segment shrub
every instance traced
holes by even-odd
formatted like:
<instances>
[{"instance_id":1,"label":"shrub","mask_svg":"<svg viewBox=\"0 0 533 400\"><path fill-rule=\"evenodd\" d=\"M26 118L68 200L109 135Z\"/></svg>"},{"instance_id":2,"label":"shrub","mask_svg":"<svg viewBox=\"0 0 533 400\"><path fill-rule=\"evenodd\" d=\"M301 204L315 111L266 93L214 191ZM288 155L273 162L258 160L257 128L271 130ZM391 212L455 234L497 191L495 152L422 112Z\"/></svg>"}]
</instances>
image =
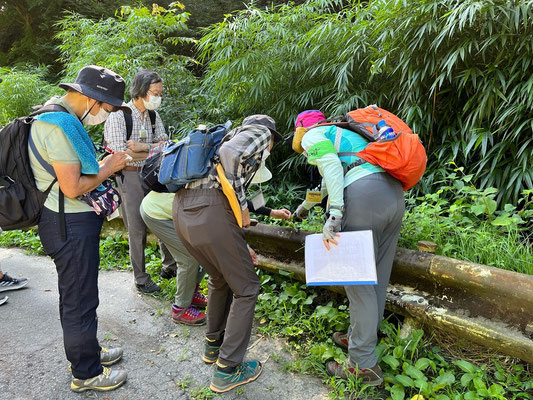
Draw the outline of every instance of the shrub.
<instances>
[{"instance_id":1,"label":"shrub","mask_svg":"<svg viewBox=\"0 0 533 400\"><path fill-rule=\"evenodd\" d=\"M32 112L32 106L38 105L43 103L54 93L60 91L45 80L46 68L28 65L28 66L13 68L0 68L0 77L2 81L0 84L0 127L4 126L14 119L28 114Z\"/></svg>"},{"instance_id":2,"label":"shrub","mask_svg":"<svg viewBox=\"0 0 533 400\"><path fill-rule=\"evenodd\" d=\"M192 104L191 92L197 85L196 79L186 67L194 62L194 59L171 53L172 46L193 41L192 39L176 35L185 30L189 15L183 11L183 6L176 2L165 9L154 4L152 10L145 7L124 7L117 13L116 18L109 18L96 21L71 12L58 23L60 30L56 37L62 41L60 46L61 60L65 66L65 80L73 80L84 65L94 64L104 66L116 72L125 78L128 88L133 77L139 70L147 68L157 71L164 78L165 96L160 111L165 124L174 125L194 118L197 111Z\"/></svg>"},{"instance_id":3,"label":"shrub","mask_svg":"<svg viewBox=\"0 0 533 400\"><path fill-rule=\"evenodd\" d=\"M403 0L339 1L315 0L299 6L284 5L265 11L250 7L209 28L199 42L200 58L206 64L207 73L202 86L215 105L225 104L225 112L230 116L259 112L270 114L285 128L291 129L295 115L305 108L320 108L331 116L359 107L375 103L396 113L419 133L428 150L429 168L422 185L424 191L432 191L443 176L439 167L451 160L468 167L477 186L482 189L493 186L499 189L496 199L497 203L516 202L524 189L533 188L533 138L531 134L533 122L533 42L529 40L533 33L533 8L529 0L508 1L504 0Z\"/></svg>"}]
</instances>

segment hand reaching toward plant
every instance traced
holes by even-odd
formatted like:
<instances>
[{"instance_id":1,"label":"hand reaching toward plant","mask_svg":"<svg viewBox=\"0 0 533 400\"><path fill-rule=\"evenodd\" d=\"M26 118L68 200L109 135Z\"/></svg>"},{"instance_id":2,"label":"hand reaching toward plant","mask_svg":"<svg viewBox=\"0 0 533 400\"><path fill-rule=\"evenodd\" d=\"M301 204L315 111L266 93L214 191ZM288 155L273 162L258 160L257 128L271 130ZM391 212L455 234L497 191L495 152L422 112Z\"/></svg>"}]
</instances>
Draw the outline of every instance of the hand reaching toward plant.
<instances>
[{"instance_id":1,"label":"hand reaching toward plant","mask_svg":"<svg viewBox=\"0 0 533 400\"><path fill-rule=\"evenodd\" d=\"M291 218L292 215L290 211L284 208L282 209L272 209L270 213L270 217L279 219L283 219L287 220Z\"/></svg>"}]
</instances>

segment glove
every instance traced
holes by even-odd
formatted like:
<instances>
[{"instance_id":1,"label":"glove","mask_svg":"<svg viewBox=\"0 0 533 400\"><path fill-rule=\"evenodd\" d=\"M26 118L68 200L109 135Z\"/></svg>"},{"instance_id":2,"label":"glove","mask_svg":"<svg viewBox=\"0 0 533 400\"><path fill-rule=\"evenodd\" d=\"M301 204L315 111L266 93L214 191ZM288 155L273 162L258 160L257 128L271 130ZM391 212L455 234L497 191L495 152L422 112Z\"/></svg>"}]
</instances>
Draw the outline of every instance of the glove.
<instances>
[{"instance_id":1,"label":"glove","mask_svg":"<svg viewBox=\"0 0 533 400\"><path fill-rule=\"evenodd\" d=\"M307 218L309 211L309 210L304 207L303 208L303 204L300 204L296 210L294 214L295 217L299 219L303 219Z\"/></svg>"},{"instance_id":2,"label":"glove","mask_svg":"<svg viewBox=\"0 0 533 400\"><path fill-rule=\"evenodd\" d=\"M333 215L330 215L323 227L323 240L327 241L328 240L332 239L334 240L336 236L335 236L337 232L341 231L342 217L337 216Z\"/></svg>"}]
</instances>

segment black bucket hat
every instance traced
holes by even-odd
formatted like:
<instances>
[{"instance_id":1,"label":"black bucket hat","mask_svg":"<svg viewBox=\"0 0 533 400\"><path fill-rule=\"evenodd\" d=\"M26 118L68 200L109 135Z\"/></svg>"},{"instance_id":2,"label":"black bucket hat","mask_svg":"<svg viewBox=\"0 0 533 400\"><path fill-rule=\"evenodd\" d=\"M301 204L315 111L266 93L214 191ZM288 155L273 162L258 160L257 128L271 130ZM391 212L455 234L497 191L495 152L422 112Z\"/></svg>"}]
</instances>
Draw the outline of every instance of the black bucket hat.
<instances>
[{"instance_id":1,"label":"black bucket hat","mask_svg":"<svg viewBox=\"0 0 533 400\"><path fill-rule=\"evenodd\" d=\"M242 125L261 125L267 127L274 136L274 140L275 142L284 140L281 134L277 132L274 119L267 115L258 114L256 115L252 115L247 117L242 121Z\"/></svg>"},{"instance_id":2,"label":"black bucket hat","mask_svg":"<svg viewBox=\"0 0 533 400\"><path fill-rule=\"evenodd\" d=\"M121 76L106 68L94 65L84 67L80 70L76 79L75 83L60 83L58 86L65 90L70 89L74 90L92 99L102 102L107 103L120 109L126 113L131 114L131 108L124 102L125 82Z\"/></svg>"}]
</instances>

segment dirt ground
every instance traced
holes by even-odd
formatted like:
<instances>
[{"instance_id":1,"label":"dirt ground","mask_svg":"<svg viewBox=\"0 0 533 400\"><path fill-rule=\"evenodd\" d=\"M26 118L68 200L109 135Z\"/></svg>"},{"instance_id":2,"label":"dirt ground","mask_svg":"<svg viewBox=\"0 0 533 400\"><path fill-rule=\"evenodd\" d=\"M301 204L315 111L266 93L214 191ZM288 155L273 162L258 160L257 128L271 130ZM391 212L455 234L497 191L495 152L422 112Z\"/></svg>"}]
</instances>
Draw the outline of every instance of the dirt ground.
<instances>
[{"instance_id":1,"label":"dirt ground","mask_svg":"<svg viewBox=\"0 0 533 400\"><path fill-rule=\"evenodd\" d=\"M14 277L27 277L30 281L25 289L1 293L10 297L8 302L0 307L0 394L0 400L67 399L82 399L86 398L115 400L160 399L201 399L200 393L211 393L208 388L213 368L201 362L205 327L188 327L172 323L170 319L170 304L151 297L142 296L134 289L132 272L102 271L99 278L100 304L98 310L100 343L108 347L124 347L124 358L117 366L128 371L128 382L116 391L75 393L70 390L70 375L64 352L58 310L57 275L52 261L46 257L29 256L19 249L0 249L0 268ZM292 358L281 340L267 339L254 333L246 358L262 360L264 367L263 373L256 381L214 398L219 399L287 400L296 399L314 400L328 398L327 388L318 378L284 372L283 365Z\"/></svg>"}]
</instances>

